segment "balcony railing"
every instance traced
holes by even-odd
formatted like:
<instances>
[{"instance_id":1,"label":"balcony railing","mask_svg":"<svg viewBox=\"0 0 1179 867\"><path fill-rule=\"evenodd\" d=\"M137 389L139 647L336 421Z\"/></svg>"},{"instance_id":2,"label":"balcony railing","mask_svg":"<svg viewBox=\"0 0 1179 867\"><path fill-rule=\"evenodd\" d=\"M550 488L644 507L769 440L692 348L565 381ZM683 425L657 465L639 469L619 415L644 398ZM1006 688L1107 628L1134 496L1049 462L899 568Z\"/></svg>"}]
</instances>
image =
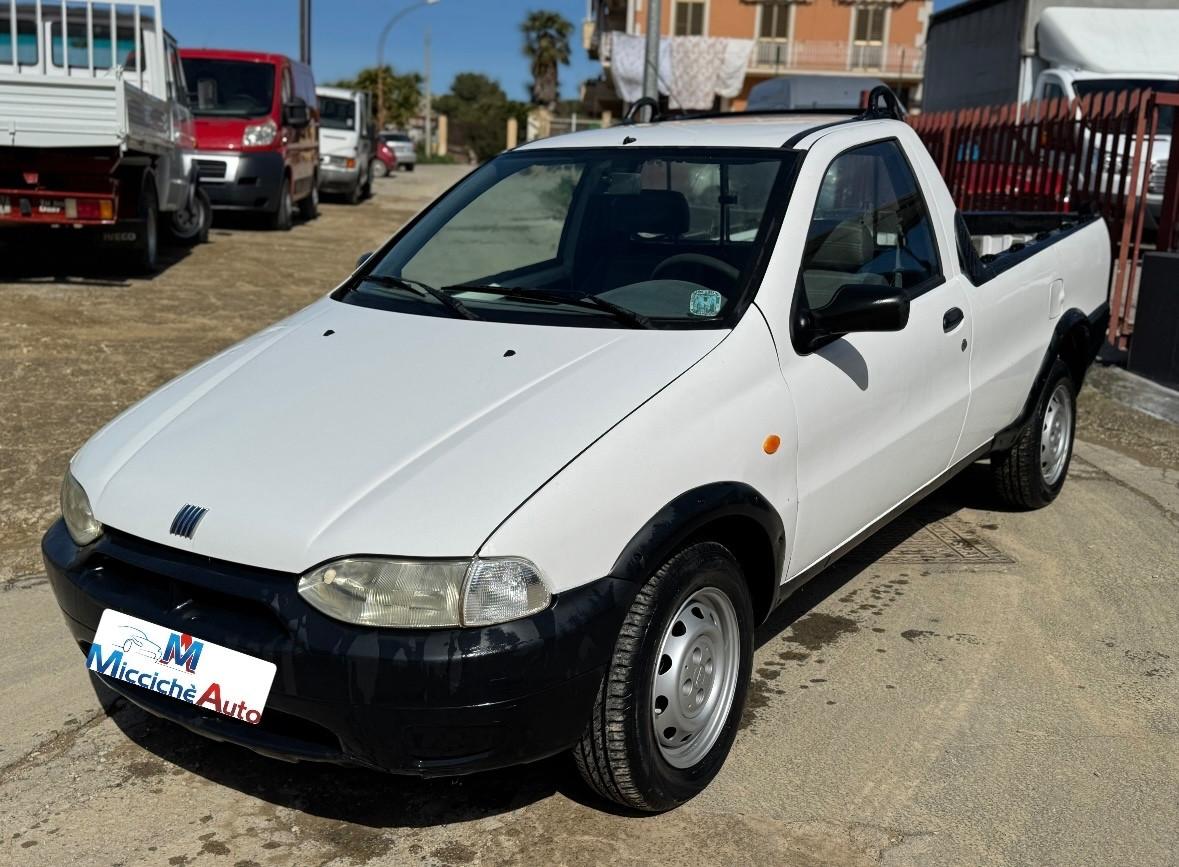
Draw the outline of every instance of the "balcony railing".
<instances>
[{"instance_id":1,"label":"balcony railing","mask_svg":"<svg viewBox=\"0 0 1179 867\"><path fill-rule=\"evenodd\" d=\"M757 72L813 71L817 72L870 71L893 76L918 77L923 73L924 48L910 45L859 43L840 41L782 41L758 40L750 60L750 70Z\"/></svg>"}]
</instances>

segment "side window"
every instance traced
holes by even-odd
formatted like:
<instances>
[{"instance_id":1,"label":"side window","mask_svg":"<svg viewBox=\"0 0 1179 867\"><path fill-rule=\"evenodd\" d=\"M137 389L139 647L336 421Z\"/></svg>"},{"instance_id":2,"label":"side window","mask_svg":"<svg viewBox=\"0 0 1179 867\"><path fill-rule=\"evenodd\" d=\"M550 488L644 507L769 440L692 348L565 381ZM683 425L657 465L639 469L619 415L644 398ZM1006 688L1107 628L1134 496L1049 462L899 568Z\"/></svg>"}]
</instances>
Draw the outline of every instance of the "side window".
<instances>
[{"instance_id":1,"label":"side window","mask_svg":"<svg viewBox=\"0 0 1179 867\"><path fill-rule=\"evenodd\" d=\"M282 72L282 104L285 105L292 101L293 93L293 88L291 74L291 70L289 66L284 66Z\"/></svg>"},{"instance_id":2,"label":"side window","mask_svg":"<svg viewBox=\"0 0 1179 867\"><path fill-rule=\"evenodd\" d=\"M931 221L917 182L896 141L884 141L856 148L837 157L829 166L821 184L804 251L800 278L809 308L823 307L841 286L851 284L885 285L907 290L911 297L928 288L941 274Z\"/></svg>"}]
</instances>

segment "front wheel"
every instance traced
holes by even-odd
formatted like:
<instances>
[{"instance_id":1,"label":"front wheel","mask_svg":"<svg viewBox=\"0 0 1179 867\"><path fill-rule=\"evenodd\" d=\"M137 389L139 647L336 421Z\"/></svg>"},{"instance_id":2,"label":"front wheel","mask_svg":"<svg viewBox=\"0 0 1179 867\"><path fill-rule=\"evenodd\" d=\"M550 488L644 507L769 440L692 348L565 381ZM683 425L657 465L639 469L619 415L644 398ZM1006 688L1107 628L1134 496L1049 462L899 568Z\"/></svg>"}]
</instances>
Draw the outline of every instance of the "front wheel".
<instances>
[{"instance_id":1,"label":"front wheel","mask_svg":"<svg viewBox=\"0 0 1179 867\"><path fill-rule=\"evenodd\" d=\"M739 564L727 548L711 541L691 545L668 560L641 588L626 617L587 729L573 752L583 779L603 797L637 810L657 812L674 808L700 793L721 769L734 741L749 684L753 654L753 612L748 588Z\"/></svg>"},{"instance_id":2,"label":"front wheel","mask_svg":"<svg viewBox=\"0 0 1179 867\"><path fill-rule=\"evenodd\" d=\"M212 218L212 207L207 193L198 187L193 193L187 205L171 213L169 229L173 238L182 245L191 246L207 242Z\"/></svg>"},{"instance_id":3,"label":"front wheel","mask_svg":"<svg viewBox=\"0 0 1179 867\"><path fill-rule=\"evenodd\" d=\"M1048 505L1056 498L1063 486L1071 459L1076 425L1076 388L1068 366L1058 358L1053 365L1038 399L1035 411L1008 452L992 456L991 464L996 493L1008 504L1022 509L1036 509Z\"/></svg>"}]
</instances>

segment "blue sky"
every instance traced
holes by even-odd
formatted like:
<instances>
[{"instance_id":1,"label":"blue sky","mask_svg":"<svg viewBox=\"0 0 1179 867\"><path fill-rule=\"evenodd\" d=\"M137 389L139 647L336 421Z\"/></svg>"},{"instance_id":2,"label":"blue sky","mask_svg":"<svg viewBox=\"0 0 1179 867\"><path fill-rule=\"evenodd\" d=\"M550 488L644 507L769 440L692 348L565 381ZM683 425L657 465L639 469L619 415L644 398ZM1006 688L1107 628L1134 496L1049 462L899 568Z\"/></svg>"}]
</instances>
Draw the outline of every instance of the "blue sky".
<instances>
[{"instance_id":1,"label":"blue sky","mask_svg":"<svg viewBox=\"0 0 1179 867\"><path fill-rule=\"evenodd\" d=\"M601 65L589 60L581 46L580 26L586 12L586 0L441 0L437 4L410 12L395 25L386 44L385 58L399 71L423 71L425 30L430 30L432 40L433 92L446 93L456 72L480 71L498 80L511 99L525 100L530 77L527 60L522 56L519 26L528 11L540 8L558 11L575 24L572 65L560 70L563 96L576 97L581 80L598 75ZM298 55L298 0L164 0L165 24L182 46L253 49ZM360 67L376 65L376 38L388 18L413 0L313 0L313 69L318 81L325 82L352 76Z\"/></svg>"},{"instance_id":2,"label":"blue sky","mask_svg":"<svg viewBox=\"0 0 1179 867\"><path fill-rule=\"evenodd\" d=\"M425 32L429 29L432 38L433 92L446 93L456 72L480 71L498 80L511 99L527 100L528 65L520 50L521 38L518 27L528 11L539 8L557 10L574 24L572 64L560 70L563 97L576 97L581 81L599 75L601 65L589 59L581 46L580 25L586 14L586 0L440 0L436 5L418 9L401 18L389 35L385 57L399 72L423 70ZM298 0L165 0L165 24L183 46L254 49L298 55ZM317 81L326 82L348 77L364 66L376 65L376 38L387 19L414 0L313 0L313 66ZM937 10L953 5L958 0L934 0Z\"/></svg>"}]
</instances>

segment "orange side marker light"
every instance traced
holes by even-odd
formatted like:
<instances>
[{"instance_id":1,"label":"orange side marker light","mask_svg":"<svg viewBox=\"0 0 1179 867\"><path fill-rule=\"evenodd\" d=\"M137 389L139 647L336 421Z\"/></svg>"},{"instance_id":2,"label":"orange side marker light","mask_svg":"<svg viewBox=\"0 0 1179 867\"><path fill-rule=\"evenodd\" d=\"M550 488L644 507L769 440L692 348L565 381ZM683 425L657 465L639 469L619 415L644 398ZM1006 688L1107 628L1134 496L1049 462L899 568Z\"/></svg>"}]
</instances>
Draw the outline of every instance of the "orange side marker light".
<instances>
[{"instance_id":1,"label":"orange side marker light","mask_svg":"<svg viewBox=\"0 0 1179 867\"><path fill-rule=\"evenodd\" d=\"M768 435L763 442L763 451L768 455L772 455L778 450L781 444L781 438L777 435Z\"/></svg>"}]
</instances>

